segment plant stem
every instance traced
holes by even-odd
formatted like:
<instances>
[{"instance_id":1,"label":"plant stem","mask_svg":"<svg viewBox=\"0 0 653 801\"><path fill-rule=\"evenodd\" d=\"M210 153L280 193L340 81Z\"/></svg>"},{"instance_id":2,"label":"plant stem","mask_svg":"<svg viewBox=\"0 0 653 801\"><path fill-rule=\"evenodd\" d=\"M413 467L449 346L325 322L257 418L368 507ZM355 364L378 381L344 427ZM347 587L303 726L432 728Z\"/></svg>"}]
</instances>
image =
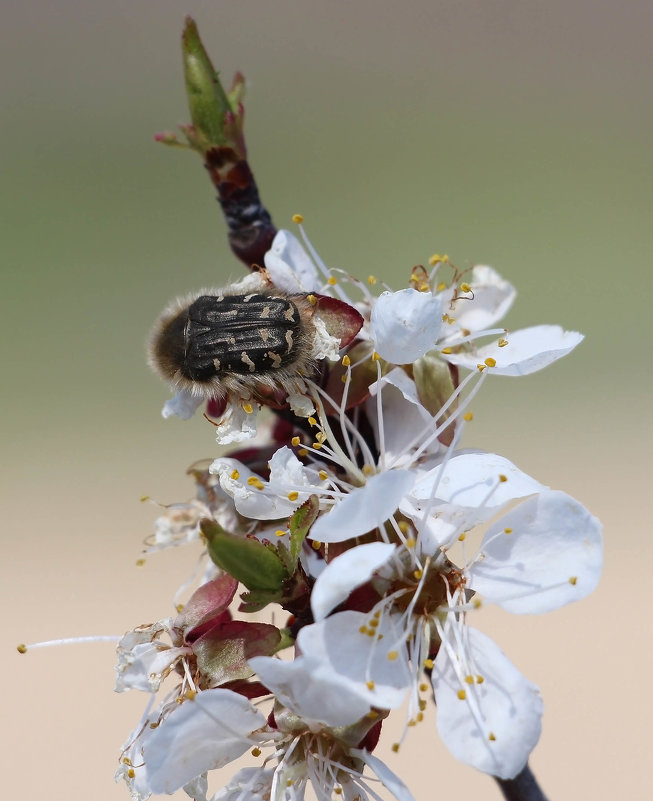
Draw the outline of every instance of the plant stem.
<instances>
[{"instance_id":1,"label":"plant stem","mask_svg":"<svg viewBox=\"0 0 653 801\"><path fill-rule=\"evenodd\" d=\"M501 790L506 801L547 801L547 799L537 782L527 763L524 768L514 779L506 780L494 777Z\"/></svg>"}]
</instances>

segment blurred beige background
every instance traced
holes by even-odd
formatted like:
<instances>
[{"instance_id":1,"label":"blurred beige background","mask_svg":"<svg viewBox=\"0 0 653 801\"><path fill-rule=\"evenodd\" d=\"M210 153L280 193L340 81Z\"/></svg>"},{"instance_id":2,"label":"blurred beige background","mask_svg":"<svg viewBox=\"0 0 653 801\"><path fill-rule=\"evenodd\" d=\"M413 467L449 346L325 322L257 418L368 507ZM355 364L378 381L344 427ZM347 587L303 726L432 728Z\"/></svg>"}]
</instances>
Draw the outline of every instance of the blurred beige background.
<instances>
[{"instance_id":1,"label":"blurred beige background","mask_svg":"<svg viewBox=\"0 0 653 801\"><path fill-rule=\"evenodd\" d=\"M155 145L151 134L186 120L178 42L184 14L190 11L226 80L238 68L249 78L247 136L262 195L279 226L300 210L325 260L400 285L408 269L439 250L460 264L491 263L521 290L509 326L549 322L584 331L588 338L571 357L537 376L490 381L477 401L469 444L503 453L540 480L575 495L605 522L606 576L593 598L536 620L484 610L478 623L545 693L544 734L531 763L552 801L582 797L648 799L648 734L651 627L645 612L652 551L646 504L650 497L651 189L651 5L645 2L504 0L391 2L219 2L31 0L4 6L0 35L2 98L2 363L4 367L2 588L7 619L2 739L6 798L124 801L128 793L112 781L119 746L139 717L145 698L112 693L112 646L90 644L17 656L15 643L82 634L116 634L171 613L172 593L190 571L197 554L191 550L167 553L134 566L156 511L138 500L146 492L166 503L184 499L192 492L183 471L194 459L215 454L212 430L200 417L186 424L158 416L168 391L144 367L143 344L151 323L169 298L188 289L225 282L240 273L224 242L224 227L198 158ZM460 765L443 750L431 721L413 733L400 755L388 757L421 801L442 797L499 799L491 780Z\"/></svg>"}]
</instances>

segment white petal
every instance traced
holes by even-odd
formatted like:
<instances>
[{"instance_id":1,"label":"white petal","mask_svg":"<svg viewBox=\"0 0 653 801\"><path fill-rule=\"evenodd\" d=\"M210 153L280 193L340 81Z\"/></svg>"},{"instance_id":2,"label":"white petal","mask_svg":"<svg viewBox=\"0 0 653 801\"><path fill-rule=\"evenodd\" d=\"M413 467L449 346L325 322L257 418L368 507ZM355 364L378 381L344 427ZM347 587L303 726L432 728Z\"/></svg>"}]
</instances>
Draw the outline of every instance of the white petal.
<instances>
[{"instance_id":1,"label":"white petal","mask_svg":"<svg viewBox=\"0 0 653 801\"><path fill-rule=\"evenodd\" d=\"M469 352L448 355L443 358L452 363L470 369L476 369L478 363L483 363L488 357L496 359L496 366L489 368L491 374L510 376L526 375L542 369L566 355L585 338L579 332L565 331L560 326L542 325L516 331L505 335L508 344L504 347L499 347L497 342Z\"/></svg>"},{"instance_id":2,"label":"white petal","mask_svg":"<svg viewBox=\"0 0 653 801\"><path fill-rule=\"evenodd\" d=\"M214 795L211 801L257 801L269 801L272 782L276 768L249 767L241 769L219 792Z\"/></svg>"},{"instance_id":3,"label":"white petal","mask_svg":"<svg viewBox=\"0 0 653 801\"><path fill-rule=\"evenodd\" d=\"M388 561L395 549L395 545L379 542L374 542L361 545L350 549L331 561L320 575L313 588L311 595L311 606L315 621L320 621L335 607L347 598L352 591L370 579L376 570Z\"/></svg>"},{"instance_id":4,"label":"white petal","mask_svg":"<svg viewBox=\"0 0 653 801\"><path fill-rule=\"evenodd\" d=\"M251 438L256 435L256 419L260 407L254 403L250 404L251 411L247 413L240 402L235 402L230 404L216 426L216 443L223 445L237 443Z\"/></svg>"},{"instance_id":5,"label":"white petal","mask_svg":"<svg viewBox=\"0 0 653 801\"><path fill-rule=\"evenodd\" d=\"M377 636L371 636L359 630L369 622L369 615L360 612L349 611L337 613L320 622L301 628L296 644L301 655L291 663L268 657L257 657L248 661L265 685L272 690L282 703L304 719L319 722L329 726L348 725L361 719L373 706L386 709L396 708L402 703L411 680L404 651L397 648L397 642L404 641L392 618L384 617L377 628ZM397 650L396 658L388 659L388 652Z\"/></svg>"},{"instance_id":6,"label":"white petal","mask_svg":"<svg viewBox=\"0 0 653 801\"><path fill-rule=\"evenodd\" d=\"M172 398L165 402L161 414L166 419L174 415L184 420L189 419L194 415L196 410L202 403L204 399L201 397L197 397L185 390L181 390Z\"/></svg>"},{"instance_id":7,"label":"white petal","mask_svg":"<svg viewBox=\"0 0 653 801\"><path fill-rule=\"evenodd\" d=\"M454 314L455 320L454 329L465 328L473 332L485 330L491 327L504 316L511 306L516 296L516 290L509 282L504 279L491 267L483 265L478 265L473 268L471 277L468 281L473 291L474 297L470 300L465 299L456 301Z\"/></svg>"},{"instance_id":8,"label":"white petal","mask_svg":"<svg viewBox=\"0 0 653 801\"><path fill-rule=\"evenodd\" d=\"M411 453L435 426L434 419L421 403L417 395L415 383L402 368L396 367L380 380L375 382L369 386L371 396L376 396L378 392L382 391L382 405L384 444L386 463L401 466L411 460ZM378 429L377 399L373 397L366 401L366 409L376 435ZM441 448L437 438L427 450L428 454L437 453Z\"/></svg>"},{"instance_id":9,"label":"white petal","mask_svg":"<svg viewBox=\"0 0 653 801\"><path fill-rule=\"evenodd\" d=\"M312 323L314 331L314 335L311 352L311 358L318 360L327 359L331 361L336 361L339 359L340 339L330 334L323 320L316 314L313 318Z\"/></svg>"},{"instance_id":10,"label":"white petal","mask_svg":"<svg viewBox=\"0 0 653 801\"><path fill-rule=\"evenodd\" d=\"M380 779L382 784L391 792L398 801L414 801L414 798L409 789L389 767L381 760L367 751L356 749L350 749L350 754L362 760L376 775Z\"/></svg>"},{"instance_id":11,"label":"white petal","mask_svg":"<svg viewBox=\"0 0 653 801\"><path fill-rule=\"evenodd\" d=\"M397 509L402 499L410 490L414 482L414 477L408 470L392 470L371 477L363 487L355 489L349 493L329 511L321 515L311 529L310 535L313 539L328 543L339 542L367 533L382 525Z\"/></svg>"},{"instance_id":12,"label":"white petal","mask_svg":"<svg viewBox=\"0 0 653 801\"><path fill-rule=\"evenodd\" d=\"M271 280L278 288L291 292L305 292L316 291L320 288L316 268L299 241L293 234L286 230L280 230L276 234L270 249L265 255L264 260L266 269Z\"/></svg>"},{"instance_id":13,"label":"white petal","mask_svg":"<svg viewBox=\"0 0 653 801\"><path fill-rule=\"evenodd\" d=\"M451 458L444 466L435 467L416 482L411 494L416 499L427 499L433 497L459 507L486 508L495 509L509 502L541 491L544 487L534 479L520 470L508 460L498 455L490 453L465 453Z\"/></svg>"},{"instance_id":14,"label":"white petal","mask_svg":"<svg viewBox=\"0 0 653 801\"><path fill-rule=\"evenodd\" d=\"M469 586L488 600L513 613L539 613L558 608L588 595L597 585L602 567L602 548L601 525L579 502L564 493L557 491L547 491L526 501L494 524L485 535L480 550L483 558L471 566L468 572Z\"/></svg>"},{"instance_id":15,"label":"white petal","mask_svg":"<svg viewBox=\"0 0 653 801\"><path fill-rule=\"evenodd\" d=\"M296 415L300 417L307 418L315 413L315 409L314 404L310 398L302 394L296 393L292 393L287 396L287 400L292 411Z\"/></svg>"},{"instance_id":16,"label":"white petal","mask_svg":"<svg viewBox=\"0 0 653 801\"><path fill-rule=\"evenodd\" d=\"M190 652L191 648L183 647L175 648L166 646L157 642L137 644L120 659L117 669L115 692L122 692L133 689L149 692L157 692L162 681L168 674L173 664L185 654Z\"/></svg>"},{"instance_id":17,"label":"white petal","mask_svg":"<svg viewBox=\"0 0 653 801\"><path fill-rule=\"evenodd\" d=\"M153 793L172 793L206 771L224 766L241 755L256 743L250 737L252 733L265 725L265 719L246 698L228 690L215 689L198 693L193 700L187 700L165 718L153 732L143 747L149 787Z\"/></svg>"},{"instance_id":18,"label":"white petal","mask_svg":"<svg viewBox=\"0 0 653 801\"><path fill-rule=\"evenodd\" d=\"M448 626L446 643L440 647L432 673L432 681L437 707L437 726L442 740L457 759L482 771L504 779L514 778L524 767L539 738L541 729L542 701L537 687L522 676L496 645L478 630L456 624ZM472 684L465 682L466 675L475 678ZM457 693L462 691L466 694L462 700ZM482 683L477 682L477 676L482 676Z\"/></svg>"},{"instance_id":19,"label":"white petal","mask_svg":"<svg viewBox=\"0 0 653 801\"><path fill-rule=\"evenodd\" d=\"M396 364L404 364L411 363L433 348L437 340L442 325L440 300L428 292L422 292L410 288L395 292L383 292L373 306L371 317L371 335L374 342L376 352L384 359Z\"/></svg>"}]
</instances>

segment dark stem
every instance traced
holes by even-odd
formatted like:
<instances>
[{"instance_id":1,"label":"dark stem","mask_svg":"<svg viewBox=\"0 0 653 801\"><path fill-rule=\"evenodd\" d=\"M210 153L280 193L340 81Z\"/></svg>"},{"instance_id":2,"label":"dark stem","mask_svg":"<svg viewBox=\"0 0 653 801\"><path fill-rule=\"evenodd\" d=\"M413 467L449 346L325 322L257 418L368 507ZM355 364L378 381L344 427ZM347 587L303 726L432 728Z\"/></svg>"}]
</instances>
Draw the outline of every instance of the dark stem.
<instances>
[{"instance_id":1,"label":"dark stem","mask_svg":"<svg viewBox=\"0 0 653 801\"><path fill-rule=\"evenodd\" d=\"M234 254L251 269L255 265L262 267L264 255L270 247L277 231L267 210L261 202L255 180L247 161L238 157L230 147L214 147L205 154L205 164L214 185L218 191L218 197L228 229L228 240Z\"/></svg>"},{"instance_id":2,"label":"dark stem","mask_svg":"<svg viewBox=\"0 0 653 801\"><path fill-rule=\"evenodd\" d=\"M494 777L501 790L506 801L547 801L547 799L537 782L527 763L524 768L514 779L506 780Z\"/></svg>"}]
</instances>

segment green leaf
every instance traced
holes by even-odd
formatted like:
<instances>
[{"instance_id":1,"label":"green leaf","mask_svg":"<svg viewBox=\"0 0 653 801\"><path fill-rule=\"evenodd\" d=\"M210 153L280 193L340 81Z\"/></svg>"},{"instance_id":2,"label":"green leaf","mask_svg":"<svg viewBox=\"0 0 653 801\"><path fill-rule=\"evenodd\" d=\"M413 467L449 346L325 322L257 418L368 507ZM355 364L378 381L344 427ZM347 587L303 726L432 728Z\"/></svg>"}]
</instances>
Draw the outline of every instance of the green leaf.
<instances>
[{"instance_id":1,"label":"green leaf","mask_svg":"<svg viewBox=\"0 0 653 801\"><path fill-rule=\"evenodd\" d=\"M290 577L279 557L274 551L255 539L235 536L226 532L215 522L206 519L201 522L201 530L208 543L208 551L211 558L216 564L252 591L262 591L270 593L282 593L284 582Z\"/></svg>"},{"instance_id":2,"label":"green leaf","mask_svg":"<svg viewBox=\"0 0 653 801\"><path fill-rule=\"evenodd\" d=\"M306 502L295 511L289 521L290 537L290 553L293 565L296 565L304 539L305 539L310 528L317 518L319 511L319 499L317 495L313 494L308 498Z\"/></svg>"}]
</instances>

